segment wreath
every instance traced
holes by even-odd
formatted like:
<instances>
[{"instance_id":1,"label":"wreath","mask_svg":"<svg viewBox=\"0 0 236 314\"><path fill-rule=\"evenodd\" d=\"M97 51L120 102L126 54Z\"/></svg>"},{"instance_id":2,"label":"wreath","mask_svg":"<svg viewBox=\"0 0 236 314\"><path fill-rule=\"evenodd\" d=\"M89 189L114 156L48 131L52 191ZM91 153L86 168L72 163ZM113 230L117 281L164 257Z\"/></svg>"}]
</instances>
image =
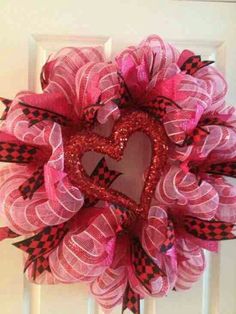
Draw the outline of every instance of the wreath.
<instances>
[{"instance_id":1,"label":"wreath","mask_svg":"<svg viewBox=\"0 0 236 314\"><path fill-rule=\"evenodd\" d=\"M140 313L140 300L148 296L164 297L172 290L188 290L201 276L205 267L204 250L218 252L218 241L236 238L236 189L224 177L236 177L236 117L235 108L226 106L224 99L227 91L225 79L212 64L187 49L180 53L172 46L154 34L136 46L128 47L108 63L99 47L65 48L49 57L41 72L42 93L19 92L13 100L0 98L5 107L2 117L0 133L0 161L8 163L0 171L0 198L1 213L6 226L0 229L0 239L25 237L13 245L26 253L24 270L28 279L39 284L87 282L93 295L104 310L109 311L118 304L123 303L123 311L128 308L134 314ZM123 174L108 167L106 155L118 161L122 159L129 139L137 131L147 135L151 143L151 156L149 166L145 172L142 193L138 202L112 187L113 182ZM90 151L100 153L103 157L89 174L85 169L83 155ZM110 135L106 137L96 132L97 125L113 123Z\"/></svg>"}]
</instances>

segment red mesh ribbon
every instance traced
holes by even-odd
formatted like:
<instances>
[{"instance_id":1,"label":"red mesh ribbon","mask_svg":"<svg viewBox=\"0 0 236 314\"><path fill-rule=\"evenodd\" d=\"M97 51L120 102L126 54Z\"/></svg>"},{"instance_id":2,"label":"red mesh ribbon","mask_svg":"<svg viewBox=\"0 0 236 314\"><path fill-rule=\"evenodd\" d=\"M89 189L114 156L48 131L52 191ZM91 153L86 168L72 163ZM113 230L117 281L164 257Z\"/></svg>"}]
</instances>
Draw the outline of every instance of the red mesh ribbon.
<instances>
[{"instance_id":1,"label":"red mesh ribbon","mask_svg":"<svg viewBox=\"0 0 236 314\"><path fill-rule=\"evenodd\" d=\"M32 176L23 183L19 188L20 191L23 197L23 199L32 199L33 196L35 191L36 191L43 185L44 181L44 170L43 166L40 166L32 175Z\"/></svg>"},{"instance_id":2,"label":"red mesh ribbon","mask_svg":"<svg viewBox=\"0 0 236 314\"><path fill-rule=\"evenodd\" d=\"M135 238L133 241L132 246L132 251L131 260L136 276L142 285L151 293L151 282L154 278L157 279L157 278L165 276L165 275L162 271L153 261L147 254L142 247L141 243L140 243L139 239Z\"/></svg>"},{"instance_id":3,"label":"red mesh ribbon","mask_svg":"<svg viewBox=\"0 0 236 314\"><path fill-rule=\"evenodd\" d=\"M34 158L34 156L37 152L38 148L29 145L5 142L1 141L0 144L0 162L4 162L23 163L27 163L31 162Z\"/></svg>"},{"instance_id":4,"label":"red mesh ribbon","mask_svg":"<svg viewBox=\"0 0 236 314\"><path fill-rule=\"evenodd\" d=\"M70 121L68 118L58 113L48 110L39 108L28 104L23 102L19 102L22 107L22 111L24 114L29 120L29 127L38 123L45 120L49 120L57 123L63 126L67 126Z\"/></svg>"},{"instance_id":5,"label":"red mesh ribbon","mask_svg":"<svg viewBox=\"0 0 236 314\"><path fill-rule=\"evenodd\" d=\"M122 313L127 309L128 309L134 314L140 314L140 298L139 294L135 293L130 286L129 282L127 285L127 287L124 295L123 302Z\"/></svg>"},{"instance_id":6,"label":"red mesh ribbon","mask_svg":"<svg viewBox=\"0 0 236 314\"><path fill-rule=\"evenodd\" d=\"M195 74L198 70L215 62L213 61L202 61L200 55L195 55L193 56L192 56L185 61L181 67L181 70L186 72L187 74L191 75Z\"/></svg>"},{"instance_id":7,"label":"red mesh ribbon","mask_svg":"<svg viewBox=\"0 0 236 314\"><path fill-rule=\"evenodd\" d=\"M221 221L207 221L197 218L190 216L186 216L184 219L184 226L187 232L194 236L203 240L212 241L228 240L236 238L236 225L234 224Z\"/></svg>"},{"instance_id":8,"label":"red mesh ribbon","mask_svg":"<svg viewBox=\"0 0 236 314\"><path fill-rule=\"evenodd\" d=\"M12 100L0 97L0 101L5 105L5 110L4 110L0 119L1 120L5 120L7 116L7 114L9 110L12 103Z\"/></svg>"}]
</instances>

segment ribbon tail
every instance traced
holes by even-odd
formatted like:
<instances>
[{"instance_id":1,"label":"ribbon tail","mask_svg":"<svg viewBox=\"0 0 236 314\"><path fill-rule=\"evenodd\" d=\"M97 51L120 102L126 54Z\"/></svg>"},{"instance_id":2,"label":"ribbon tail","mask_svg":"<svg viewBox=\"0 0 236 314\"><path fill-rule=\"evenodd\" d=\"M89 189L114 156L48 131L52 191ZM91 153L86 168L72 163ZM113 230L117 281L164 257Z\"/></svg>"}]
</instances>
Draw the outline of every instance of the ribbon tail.
<instances>
[{"instance_id":1,"label":"ribbon tail","mask_svg":"<svg viewBox=\"0 0 236 314\"><path fill-rule=\"evenodd\" d=\"M128 282L127 287L124 296L123 300L122 313L123 314L126 309L128 309L134 314L140 314L140 295L133 291Z\"/></svg>"},{"instance_id":2,"label":"ribbon tail","mask_svg":"<svg viewBox=\"0 0 236 314\"><path fill-rule=\"evenodd\" d=\"M235 239L236 237L236 224L234 224L222 221L208 221L204 220L194 217L190 216L186 216L184 220L184 226L186 231L195 237L203 240L212 241L217 241Z\"/></svg>"},{"instance_id":3,"label":"ribbon tail","mask_svg":"<svg viewBox=\"0 0 236 314\"><path fill-rule=\"evenodd\" d=\"M6 239L19 237L20 235L17 234L7 227L1 227L0 230L0 241L2 241Z\"/></svg>"},{"instance_id":4,"label":"ribbon tail","mask_svg":"<svg viewBox=\"0 0 236 314\"><path fill-rule=\"evenodd\" d=\"M103 157L98 163L94 170L93 171L90 176L90 178L92 178L96 184L101 186L108 187L121 175L121 173L114 170L110 170L107 165L105 158ZM84 203L84 207L91 207L95 205L98 201L98 200L92 197L86 197Z\"/></svg>"},{"instance_id":5,"label":"ribbon tail","mask_svg":"<svg viewBox=\"0 0 236 314\"><path fill-rule=\"evenodd\" d=\"M165 274L151 258L147 254L144 250L138 238L133 238L132 248L131 261L134 268L134 271L137 278L142 285L147 289L150 294L151 292L151 281L160 277L165 277L166 275Z\"/></svg>"}]
</instances>

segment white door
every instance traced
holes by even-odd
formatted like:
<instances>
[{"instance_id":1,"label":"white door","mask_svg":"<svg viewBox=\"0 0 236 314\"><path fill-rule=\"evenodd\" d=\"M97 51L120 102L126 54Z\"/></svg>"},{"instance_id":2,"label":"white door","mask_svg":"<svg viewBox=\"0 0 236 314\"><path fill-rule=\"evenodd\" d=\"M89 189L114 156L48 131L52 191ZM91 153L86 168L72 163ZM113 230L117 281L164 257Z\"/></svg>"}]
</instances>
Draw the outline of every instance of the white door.
<instances>
[{"instance_id":1,"label":"white door","mask_svg":"<svg viewBox=\"0 0 236 314\"><path fill-rule=\"evenodd\" d=\"M0 0L0 95L11 99L17 91L29 89L39 90L39 71L48 54L64 46L75 46L102 45L108 58L129 44L137 43L146 36L155 33L176 44L180 49L189 48L207 58L216 59L217 65L226 75L229 85L229 92L227 98L229 104L236 104L236 43L235 39L236 31L236 1L225 1L143 0L119 0L115 1L101 0L43 0L39 1L25 0ZM27 283L22 274L23 266L21 252L9 244L13 241L7 241L0 244L0 314L95 314L102 313L93 300L87 293L86 287L82 285L38 286ZM173 292L168 298L153 300L149 299L142 303L142 314L236 314L236 243L230 241L222 244L221 251L218 256L207 255L209 265L204 277L193 289L187 292L179 293ZM119 308L114 313L121 313Z\"/></svg>"}]
</instances>

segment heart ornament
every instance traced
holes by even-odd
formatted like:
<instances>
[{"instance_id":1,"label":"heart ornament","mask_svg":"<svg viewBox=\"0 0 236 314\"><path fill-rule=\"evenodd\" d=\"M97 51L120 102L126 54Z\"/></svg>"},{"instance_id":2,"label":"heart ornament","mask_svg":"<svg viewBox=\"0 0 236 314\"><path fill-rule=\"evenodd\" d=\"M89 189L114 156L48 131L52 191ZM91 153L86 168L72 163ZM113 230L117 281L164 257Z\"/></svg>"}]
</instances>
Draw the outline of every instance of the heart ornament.
<instances>
[{"instance_id":1,"label":"heart ornament","mask_svg":"<svg viewBox=\"0 0 236 314\"><path fill-rule=\"evenodd\" d=\"M104 137L97 134L92 131L80 132L72 135L65 145L65 168L71 181L88 197L95 197L100 200L119 205L133 211L137 214L146 215L150 206L155 189L157 183L160 177L167 160L168 146L168 140L163 126L146 112L137 111L129 112L122 115L115 123L109 137ZM124 151L130 136L136 132L142 132L146 134L151 141L152 147L152 153L151 162L145 180L142 192L140 198L139 204L124 194L113 189L99 186L89 177L84 168L81 161L83 156L86 152L91 151L104 154L118 161L122 159Z\"/></svg>"}]
</instances>

